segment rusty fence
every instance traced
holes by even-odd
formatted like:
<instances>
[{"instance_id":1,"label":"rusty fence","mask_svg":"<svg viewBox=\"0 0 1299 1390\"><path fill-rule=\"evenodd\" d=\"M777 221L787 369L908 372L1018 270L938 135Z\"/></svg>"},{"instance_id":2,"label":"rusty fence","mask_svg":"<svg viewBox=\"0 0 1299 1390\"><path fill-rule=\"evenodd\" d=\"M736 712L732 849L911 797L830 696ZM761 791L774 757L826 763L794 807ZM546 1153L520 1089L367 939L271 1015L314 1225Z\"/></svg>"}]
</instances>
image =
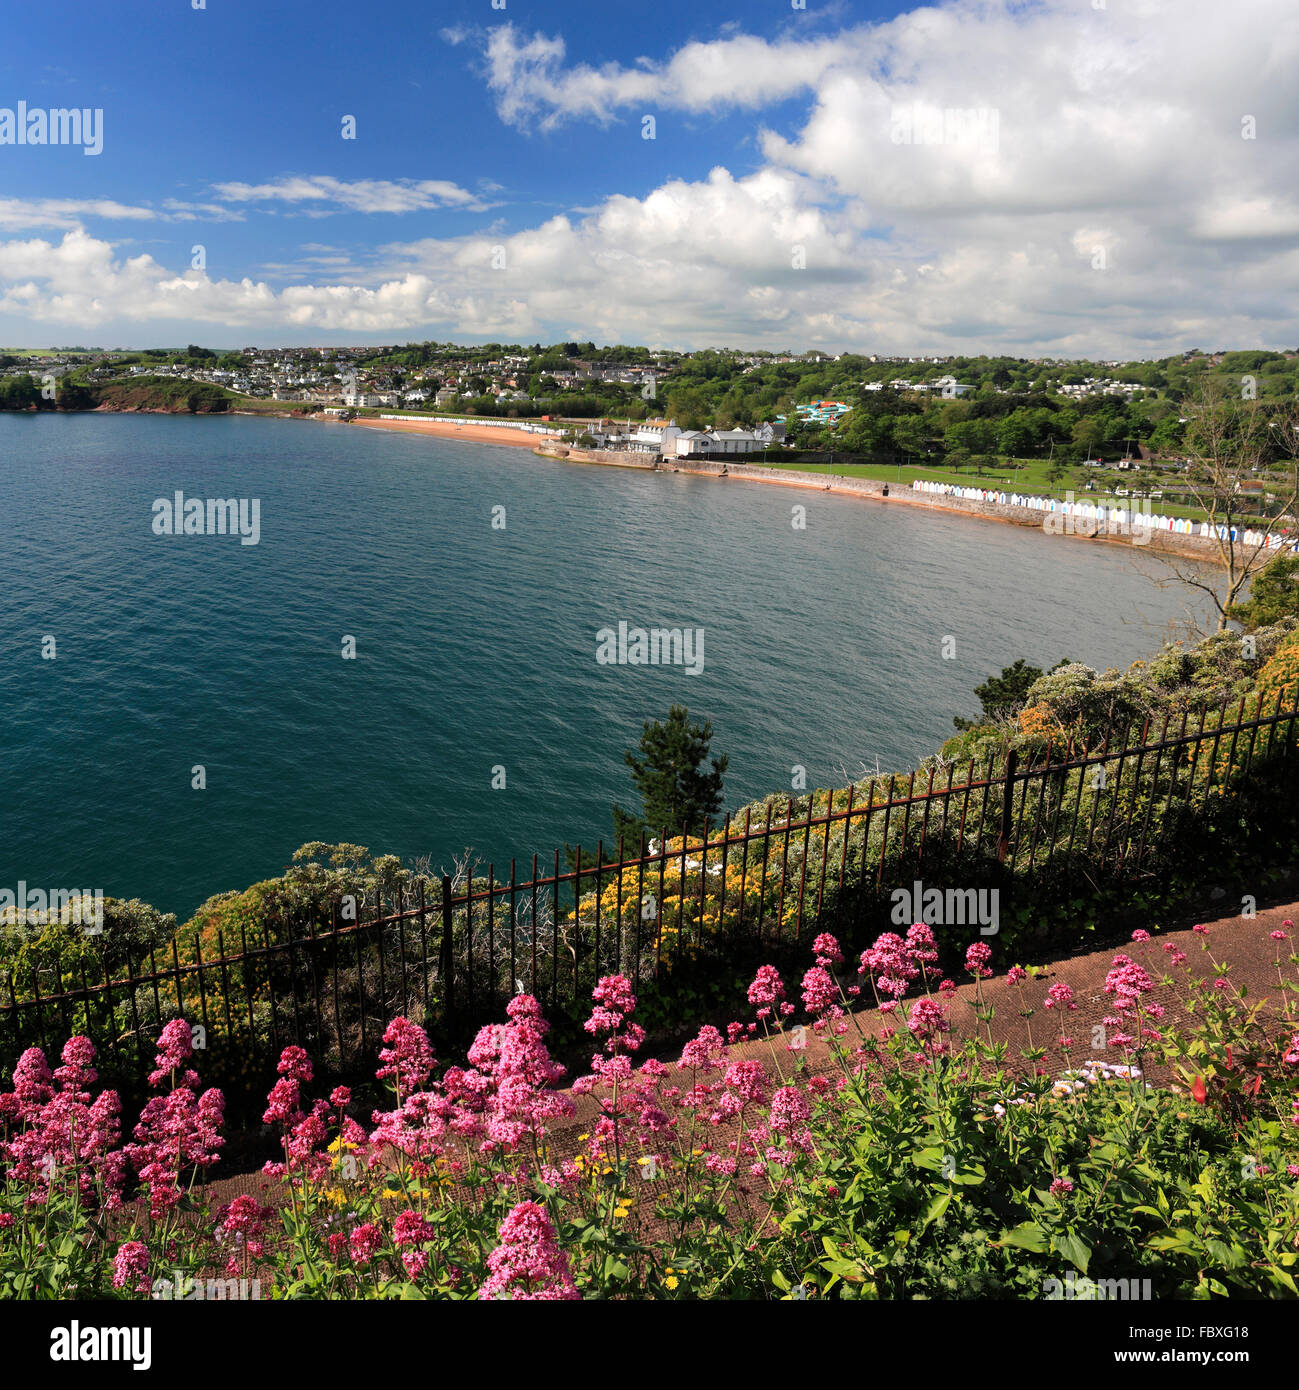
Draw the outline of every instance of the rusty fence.
<instances>
[{"instance_id":1,"label":"rusty fence","mask_svg":"<svg viewBox=\"0 0 1299 1390\"><path fill-rule=\"evenodd\" d=\"M864 929L881 930L879 906L916 874L939 886L1013 885L1050 866L1081 884L1136 882L1242 821L1242 807L1256 806L1263 834L1276 806L1294 805L1297 701L1279 693L1120 727L1090 747L1044 731L1032 756L1012 752L870 779L831 793L778 797L692 834L645 836L638 845L570 849L524 863L474 865L454 878L407 877L386 891L370 883L336 901L295 902L252 921L217 914L186 927L165 943L114 964L107 950L33 951L0 979L0 1064L9 1067L22 1045L56 1046L73 1032L88 1033L106 1057L146 1071L157 1030L168 1017L184 1016L241 1063L261 1065L290 1041L306 1047L332 1072L358 1074L372 1065L386 1022L400 1012L447 1040L499 1019L510 996L526 990L554 1016L581 1008L597 976L622 970L637 986L670 990L683 971L805 944L819 930L835 930L850 944Z\"/></svg>"}]
</instances>

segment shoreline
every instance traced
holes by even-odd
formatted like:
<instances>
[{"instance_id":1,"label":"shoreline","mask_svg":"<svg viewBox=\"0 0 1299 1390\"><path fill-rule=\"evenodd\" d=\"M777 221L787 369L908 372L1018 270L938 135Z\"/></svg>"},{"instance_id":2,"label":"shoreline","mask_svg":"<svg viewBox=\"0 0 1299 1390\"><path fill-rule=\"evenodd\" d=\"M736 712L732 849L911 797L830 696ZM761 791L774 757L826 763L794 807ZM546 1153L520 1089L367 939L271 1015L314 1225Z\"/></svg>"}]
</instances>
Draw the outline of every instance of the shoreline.
<instances>
[{"instance_id":1,"label":"shoreline","mask_svg":"<svg viewBox=\"0 0 1299 1390\"><path fill-rule=\"evenodd\" d=\"M1060 530L1049 530L1042 522L1047 513L975 500L915 492L910 486L836 474L813 474L733 461L700 463L681 459L661 463L656 456L644 455L645 461L560 444L561 436L483 424L463 425L441 419L355 419L347 423L336 417L290 410L235 410L199 413L257 418L293 419L335 425L343 424L531 451L537 457L559 462L688 475L694 477L751 482L819 492L1013 526L1099 543L1129 545L1139 550L1161 551L1221 569L1225 564L1212 540L1153 530L1149 541L1135 546L1131 534L1109 533L1096 526L1091 530L1062 518ZM154 414L190 413L149 407L122 409L100 406L87 413Z\"/></svg>"},{"instance_id":2,"label":"shoreline","mask_svg":"<svg viewBox=\"0 0 1299 1390\"><path fill-rule=\"evenodd\" d=\"M792 476L769 476L787 470L733 462L697 464L680 458L656 469L650 464L617 462L592 450L565 449L561 454L538 446L533 453L555 461L601 466L628 467L726 481L732 480L821 492L873 502L880 505L896 505L1038 531L1043 534L1114 545L1128 545L1139 551L1157 550L1221 568L1224 564L1212 541L1173 533L1151 532L1149 541L1135 545L1131 534L1109 534L1097 526L1090 530L1081 525L1053 532L1043 525L1043 516L1058 514L913 491L909 484L895 484L843 475L814 475L788 470Z\"/></svg>"},{"instance_id":3,"label":"shoreline","mask_svg":"<svg viewBox=\"0 0 1299 1390\"><path fill-rule=\"evenodd\" d=\"M451 439L517 448L525 448L537 452L538 440L553 442L559 439L558 433L545 434L504 426L478 425L459 425L450 421L417 419L397 420L368 418L352 420L349 425Z\"/></svg>"}]
</instances>

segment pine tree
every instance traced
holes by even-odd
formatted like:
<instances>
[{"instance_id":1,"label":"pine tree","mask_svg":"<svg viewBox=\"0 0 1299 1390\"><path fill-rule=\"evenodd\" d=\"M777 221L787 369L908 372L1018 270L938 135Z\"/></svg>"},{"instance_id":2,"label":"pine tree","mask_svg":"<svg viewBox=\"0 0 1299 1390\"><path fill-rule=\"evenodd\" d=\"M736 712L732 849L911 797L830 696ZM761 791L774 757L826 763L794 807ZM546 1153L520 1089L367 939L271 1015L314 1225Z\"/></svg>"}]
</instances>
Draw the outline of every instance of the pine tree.
<instances>
[{"instance_id":1,"label":"pine tree","mask_svg":"<svg viewBox=\"0 0 1299 1390\"><path fill-rule=\"evenodd\" d=\"M709 759L712 730L711 723L691 724L686 706L673 705L665 722L644 723L639 756L629 749L624 756L643 805L639 817L616 805L612 808L616 836L621 836L625 855L637 852L642 834L655 839L664 831L669 838L689 832L700 833L706 821L716 821L722 809L723 777L729 761L726 754Z\"/></svg>"}]
</instances>

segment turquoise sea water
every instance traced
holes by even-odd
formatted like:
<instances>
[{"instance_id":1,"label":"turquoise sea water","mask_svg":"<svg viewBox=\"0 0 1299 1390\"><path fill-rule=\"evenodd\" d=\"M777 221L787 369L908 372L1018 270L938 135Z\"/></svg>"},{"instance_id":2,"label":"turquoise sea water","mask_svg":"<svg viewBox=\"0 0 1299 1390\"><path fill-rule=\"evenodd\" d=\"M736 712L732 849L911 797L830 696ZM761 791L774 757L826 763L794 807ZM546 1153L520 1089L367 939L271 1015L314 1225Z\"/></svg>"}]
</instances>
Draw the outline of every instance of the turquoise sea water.
<instances>
[{"instance_id":1,"label":"turquoise sea water","mask_svg":"<svg viewBox=\"0 0 1299 1390\"><path fill-rule=\"evenodd\" d=\"M789 786L794 765L806 766L808 786L838 784L867 767L908 768L950 734L952 714L975 712L972 686L1017 657L1121 666L1156 649L1183 602L1138 571L1132 550L808 491L558 463L515 450L298 421L231 417L0 415L0 885L100 888L186 914L208 895L278 873L303 841L345 841L441 863L468 845L508 874L508 860L609 834L609 802L630 796L623 751L675 701L714 722L714 750L729 753L728 806ZM704 670L597 664L596 631L619 624L705 629ZM260 540L153 533L153 501L188 496L260 499ZM344 635L356 638L356 660L341 659ZM202 764L207 787L191 789L192 767ZM791 525L796 505L807 507L806 530ZM55 637L57 659L42 659L44 637ZM492 529L493 507L505 507L505 528Z\"/></svg>"}]
</instances>

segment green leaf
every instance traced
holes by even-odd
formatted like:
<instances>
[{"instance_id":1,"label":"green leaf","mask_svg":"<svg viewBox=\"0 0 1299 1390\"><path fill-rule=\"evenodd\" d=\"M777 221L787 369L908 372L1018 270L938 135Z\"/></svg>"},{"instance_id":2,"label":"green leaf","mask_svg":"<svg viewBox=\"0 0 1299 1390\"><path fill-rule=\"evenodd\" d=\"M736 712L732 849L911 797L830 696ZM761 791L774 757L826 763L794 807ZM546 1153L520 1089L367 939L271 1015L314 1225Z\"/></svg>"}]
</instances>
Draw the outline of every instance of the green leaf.
<instances>
[{"instance_id":1,"label":"green leaf","mask_svg":"<svg viewBox=\"0 0 1299 1390\"><path fill-rule=\"evenodd\" d=\"M1056 1235L1052 1239L1052 1246L1054 1250L1068 1260L1083 1273L1086 1274L1092 1249L1074 1231Z\"/></svg>"},{"instance_id":2,"label":"green leaf","mask_svg":"<svg viewBox=\"0 0 1299 1390\"><path fill-rule=\"evenodd\" d=\"M1036 1253L1047 1253L1049 1246L1047 1236L1035 1222L1026 1222L1008 1232L1003 1233L1000 1244L1013 1246Z\"/></svg>"},{"instance_id":3,"label":"green leaf","mask_svg":"<svg viewBox=\"0 0 1299 1390\"><path fill-rule=\"evenodd\" d=\"M931 1223L937 1220L946 1212L951 1199L951 1194L946 1192L940 1194L931 1201L922 1218L917 1228L917 1235L923 1233Z\"/></svg>"}]
</instances>

